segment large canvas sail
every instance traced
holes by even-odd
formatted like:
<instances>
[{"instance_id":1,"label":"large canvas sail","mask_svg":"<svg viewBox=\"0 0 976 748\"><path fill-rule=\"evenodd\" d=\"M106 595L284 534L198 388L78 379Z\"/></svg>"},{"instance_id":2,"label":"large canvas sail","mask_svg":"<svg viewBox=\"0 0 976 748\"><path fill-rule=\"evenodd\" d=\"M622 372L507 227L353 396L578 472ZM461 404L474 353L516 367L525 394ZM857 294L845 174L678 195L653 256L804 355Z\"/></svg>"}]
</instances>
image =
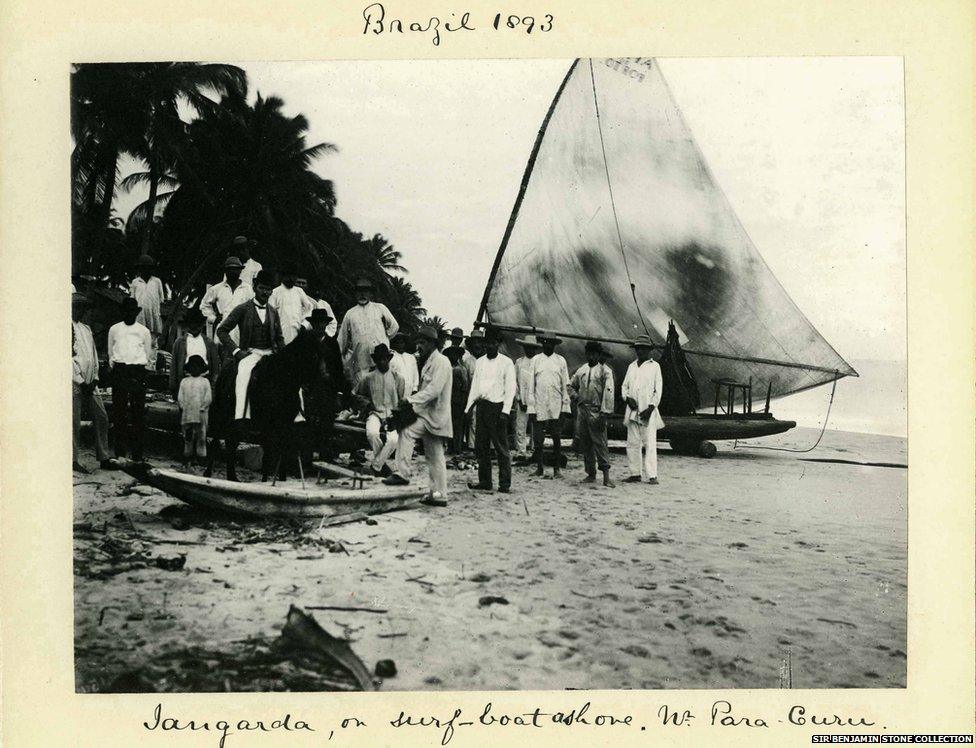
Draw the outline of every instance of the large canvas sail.
<instances>
[{"instance_id":1,"label":"large canvas sail","mask_svg":"<svg viewBox=\"0 0 976 748\"><path fill-rule=\"evenodd\" d=\"M775 398L856 373L833 349L794 304L767 267L708 168L655 60L646 58L604 60L577 60L568 72L543 123L485 293L478 319L511 328L541 328L608 340L628 340L645 331L659 344L665 341L669 320L674 320L694 370L703 403L711 403L714 379L750 380L763 395L769 383ZM581 360L581 342L567 339L567 358ZM613 348L618 364L630 360L630 353L621 343Z\"/></svg>"}]
</instances>

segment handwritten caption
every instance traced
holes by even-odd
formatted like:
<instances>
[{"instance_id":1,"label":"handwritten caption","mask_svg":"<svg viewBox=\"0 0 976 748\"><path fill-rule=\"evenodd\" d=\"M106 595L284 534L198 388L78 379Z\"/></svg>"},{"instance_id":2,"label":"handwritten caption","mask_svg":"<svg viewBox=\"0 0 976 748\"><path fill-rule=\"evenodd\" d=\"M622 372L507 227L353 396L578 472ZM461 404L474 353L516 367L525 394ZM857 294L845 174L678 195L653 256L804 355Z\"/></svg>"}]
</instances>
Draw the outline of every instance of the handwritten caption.
<instances>
[{"instance_id":1,"label":"handwritten caption","mask_svg":"<svg viewBox=\"0 0 976 748\"><path fill-rule=\"evenodd\" d=\"M156 706L151 719L142 723L146 731L210 733L215 737L219 748L225 748L231 736L249 733L316 733L319 740L339 742L343 734L356 733L371 728L428 732L432 743L447 746L464 731L485 728L537 729L574 727L585 729L646 731L649 726L662 729L687 728L697 724L710 728L767 729L774 725L816 728L832 727L855 728L876 726L876 722L864 716L814 712L803 705L793 705L780 715L770 716L738 712L729 700L716 700L700 718L694 709L664 704L644 715L617 713L594 706L589 700L566 711L544 711L539 707L529 710L505 710L488 701L480 709L467 712L461 708L448 709L442 714L412 713L402 709L391 719L379 719L362 715L345 717L329 726L313 727L310 720L285 714L270 720L252 719L233 721L224 719L208 720L190 719L165 713L161 702Z\"/></svg>"},{"instance_id":2,"label":"handwritten caption","mask_svg":"<svg viewBox=\"0 0 976 748\"><path fill-rule=\"evenodd\" d=\"M444 17L433 16L420 19L402 18L389 14L382 3L376 2L365 7L362 13L364 23L362 33L375 35L419 33L427 35L434 46L440 46L442 33L472 32L482 29L505 33L516 32L528 35L535 34L544 34L552 30L554 25L554 15L546 13L539 16L516 13L499 12L476 23L470 11L454 12Z\"/></svg>"}]
</instances>

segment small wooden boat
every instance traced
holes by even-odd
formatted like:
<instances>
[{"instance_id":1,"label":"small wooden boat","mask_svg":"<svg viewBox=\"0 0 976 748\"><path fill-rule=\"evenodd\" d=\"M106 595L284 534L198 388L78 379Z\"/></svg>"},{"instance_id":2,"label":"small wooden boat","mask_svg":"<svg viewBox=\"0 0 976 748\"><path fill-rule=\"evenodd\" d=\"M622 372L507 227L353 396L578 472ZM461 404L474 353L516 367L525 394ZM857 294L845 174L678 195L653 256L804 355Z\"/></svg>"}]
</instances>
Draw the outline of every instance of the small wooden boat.
<instances>
[{"instance_id":1,"label":"small wooden boat","mask_svg":"<svg viewBox=\"0 0 976 748\"><path fill-rule=\"evenodd\" d=\"M187 503L201 508L250 517L335 518L372 515L412 507L430 491L424 486L384 487L356 489L345 487L335 487L309 482L304 489L300 484L276 485L265 483L247 483L204 477L152 466L148 464L119 460L120 466L126 473Z\"/></svg>"}]
</instances>

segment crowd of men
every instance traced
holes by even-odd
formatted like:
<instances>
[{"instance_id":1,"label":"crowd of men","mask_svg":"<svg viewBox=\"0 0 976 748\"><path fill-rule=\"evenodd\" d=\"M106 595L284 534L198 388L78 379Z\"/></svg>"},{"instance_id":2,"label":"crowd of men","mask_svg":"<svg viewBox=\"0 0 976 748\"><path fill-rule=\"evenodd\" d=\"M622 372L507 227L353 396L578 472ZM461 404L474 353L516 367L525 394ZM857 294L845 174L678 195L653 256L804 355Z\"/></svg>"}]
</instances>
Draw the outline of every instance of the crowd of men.
<instances>
[{"instance_id":1,"label":"crowd of men","mask_svg":"<svg viewBox=\"0 0 976 748\"><path fill-rule=\"evenodd\" d=\"M181 408L185 461L205 455L207 415L217 372L232 359L236 361L236 419L249 418L246 395L249 377L256 363L294 340L303 327L323 331L327 363L339 371L348 392L365 415L366 436L371 452L367 468L389 485L408 485L416 442L421 441L430 479L429 503L444 507L448 493L446 451L458 456L473 448L478 464L478 479L468 484L473 490L494 491L493 456L498 469L497 491L512 491L512 458L535 467L535 475L552 480L561 477L563 424L575 412L575 441L584 458L585 482L596 482L598 469L604 486L613 487L606 429L615 404L615 385L608 352L596 340L585 343L586 361L571 376L565 358L555 351L562 342L557 335L542 332L515 340L523 354L514 361L501 352L503 337L498 328L476 329L466 336L460 327L448 334L423 326L412 336L405 335L388 308L375 300L373 284L365 278L355 283L356 302L339 323L319 289L311 289L292 267L284 267L279 280L251 256L253 242L238 236L224 263L222 281L208 287L199 305L182 312L179 334L169 356L169 389ZM161 337L164 290L151 257L143 256L136 262L136 275L121 306L122 319L107 331L115 456L142 460L148 371L155 366ZM657 484L656 431L664 425L658 410L663 388L660 367L650 356L653 347L649 338L640 335L634 342L635 356L619 389L625 408L629 481ZM82 407L90 411L95 433L95 451L101 468L112 469L108 443L108 416L97 390L99 363L91 330L82 320L91 300L72 290L74 469L86 472L77 455ZM546 436L553 442L550 456L544 450Z\"/></svg>"}]
</instances>

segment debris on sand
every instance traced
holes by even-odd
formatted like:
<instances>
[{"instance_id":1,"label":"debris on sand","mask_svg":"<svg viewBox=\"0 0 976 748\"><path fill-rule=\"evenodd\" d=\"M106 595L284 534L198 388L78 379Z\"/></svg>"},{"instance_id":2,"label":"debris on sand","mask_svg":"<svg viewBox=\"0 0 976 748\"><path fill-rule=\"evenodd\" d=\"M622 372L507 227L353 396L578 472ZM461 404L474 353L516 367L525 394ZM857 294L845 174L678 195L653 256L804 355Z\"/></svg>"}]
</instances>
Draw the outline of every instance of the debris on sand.
<instances>
[{"instance_id":1,"label":"debris on sand","mask_svg":"<svg viewBox=\"0 0 976 748\"><path fill-rule=\"evenodd\" d=\"M292 605L288 612L286 623L281 634L283 642L294 649L306 658L323 662L331 667L340 666L354 678L362 690L376 690L372 678L363 663L344 640L333 637L324 630L313 617Z\"/></svg>"},{"instance_id":2,"label":"debris on sand","mask_svg":"<svg viewBox=\"0 0 976 748\"><path fill-rule=\"evenodd\" d=\"M393 660L385 659L377 662L375 669L376 676L383 678L391 678L396 676L397 672L396 666Z\"/></svg>"},{"instance_id":3,"label":"debris on sand","mask_svg":"<svg viewBox=\"0 0 976 748\"><path fill-rule=\"evenodd\" d=\"M487 607L493 605L493 604L508 605L509 601L505 598L500 596L484 596L479 599L479 607Z\"/></svg>"}]
</instances>

